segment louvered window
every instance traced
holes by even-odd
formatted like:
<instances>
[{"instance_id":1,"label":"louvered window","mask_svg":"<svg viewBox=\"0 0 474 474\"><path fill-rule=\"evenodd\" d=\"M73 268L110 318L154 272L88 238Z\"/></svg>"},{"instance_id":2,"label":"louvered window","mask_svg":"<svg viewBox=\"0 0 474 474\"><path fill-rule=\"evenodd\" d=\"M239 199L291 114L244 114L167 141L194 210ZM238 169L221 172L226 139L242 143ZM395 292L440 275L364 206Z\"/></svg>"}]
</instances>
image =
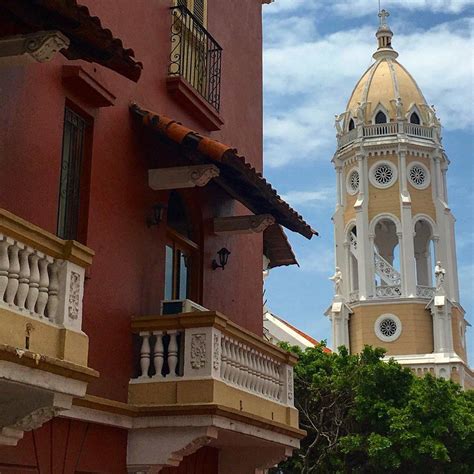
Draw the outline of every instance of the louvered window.
<instances>
[{"instance_id":1,"label":"louvered window","mask_svg":"<svg viewBox=\"0 0 474 474\"><path fill-rule=\"evenodd\" d=\"M176 3L177 6L185 6L197 19L204 26L205 22L206 0L177 0Z\"/></svg>"}]
</instances>

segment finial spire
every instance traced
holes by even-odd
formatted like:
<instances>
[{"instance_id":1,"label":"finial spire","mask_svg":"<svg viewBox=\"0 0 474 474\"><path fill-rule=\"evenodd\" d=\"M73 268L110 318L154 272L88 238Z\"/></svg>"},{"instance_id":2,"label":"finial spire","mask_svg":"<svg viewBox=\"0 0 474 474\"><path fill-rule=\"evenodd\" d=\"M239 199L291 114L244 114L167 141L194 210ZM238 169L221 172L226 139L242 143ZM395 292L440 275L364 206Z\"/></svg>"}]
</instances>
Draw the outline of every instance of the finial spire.
<instances>
[{"instance_id":1,"label":"finial spire","mask_svg":"<svg viewBox=\"0 0 474 474\"><path fill-rule=\"evenodd\" d=\"M376 33L376 37L378 41L378 50L374 53L373 58L378 59L384 57L391 57L395 58L399 55L392 48L391 42L393 35L393 33L387 23L387 19L390 15L390 13L384 9L379 10L378 16L380 20L380 24Z\"/></svg>"}]
</instances>

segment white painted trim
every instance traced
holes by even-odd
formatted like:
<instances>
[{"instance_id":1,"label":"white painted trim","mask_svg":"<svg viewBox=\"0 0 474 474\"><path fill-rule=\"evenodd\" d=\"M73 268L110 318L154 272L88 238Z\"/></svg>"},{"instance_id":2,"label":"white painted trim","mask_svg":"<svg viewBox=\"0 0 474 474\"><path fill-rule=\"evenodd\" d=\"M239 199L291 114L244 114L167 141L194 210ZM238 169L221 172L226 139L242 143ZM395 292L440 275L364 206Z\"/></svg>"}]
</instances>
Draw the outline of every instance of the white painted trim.
<instances>
[{"instance_id":1,"label":"white painted trim","mask_svg":"<svg viewBox=\"0 0 474 474\"><path fill-rule=\"evenodd\" d=\"M415 188L416 189L423 190L430 186L431 182L431 174L427 166L422 163L418 161L412 161L407 168L407 180L411 186ZM420 167L425 171L426 175L426 179L424 183L423 184L419 185L413 182L411 178L410 173L413 167L416 167L414 166L418 166Z\"/></svg>"},{"instance_id":2,"label":"white painted trim","mask_svg":"<svg viewBox=\"0 0 474 474\"><path fill-rule=\"evenodd\" d=\"M387 120L386 124L390 123L390 113L385 107L382 103L379 102L375 108L372 113L371 124L376 125L375 119L378 112L382 111L385 115Z\"/></svg>"},{"instance_id":3,"label":"white painted trim","mask_svg":"<svg viewBox=\"0 0 474 474\"><path fill-rule=\"evenodd\" d=\"M396 340L400 337L402 330L402 324L399 318L395 315L391 313L384 313L378 317L374 324L374 330L376 335L381 341L386 342L392 342ZM387 336L382 333L380 329L380 324L384 319L389 319L393 320L396 324L396 329L395 334L391 336Z\"/></svg>"},{"instance_id":4,"label":"white painted trim","mask_svg":"<svg viewBox=\"0 0 474 474\"><path fill-rule=\"evenodd\" d=\"M385 160L379 160L371 166L369 173L369 179L371 184L375 187L381 189L388 189L396 183L398 179L398 172L397 168L391 161ZM376 181L374 173L375 173L375 169L382 165L386 165L390 167L392 171L393 175L391 180L386 184L382 184Z\"/></svg>"},{"instance_id":5,"label":"white painted trim","mask_svg":"<svg viewBox=\"0 0 474 474\"><path fill-rule=\"evenodd\" d=\"M369 233L375 235L375 227L379 220L386 219L392 220L395 223L396 227L396 232L398 233L402 232L402 229L401 224L399 220L394 214L388 213L380 213L375 216L371 221L369 227ZM400 246L400 241L399 244Z\"/></svg>"},{"instance_id":6,"label":"white painted trim","mask_svg":"<svg viewBox=\"0 0 474 474\"><path fill-rule=\"evenodd\" d=\"M415 230L415 226L418 221L423 220L427 221L430 224L432 233L431 234L431 239L437 239L439 238L438 227L436 223L431 217L427 215L422 213L417 213L412 219L412 225L413 231Z\"/></svg>"}]
</instances>

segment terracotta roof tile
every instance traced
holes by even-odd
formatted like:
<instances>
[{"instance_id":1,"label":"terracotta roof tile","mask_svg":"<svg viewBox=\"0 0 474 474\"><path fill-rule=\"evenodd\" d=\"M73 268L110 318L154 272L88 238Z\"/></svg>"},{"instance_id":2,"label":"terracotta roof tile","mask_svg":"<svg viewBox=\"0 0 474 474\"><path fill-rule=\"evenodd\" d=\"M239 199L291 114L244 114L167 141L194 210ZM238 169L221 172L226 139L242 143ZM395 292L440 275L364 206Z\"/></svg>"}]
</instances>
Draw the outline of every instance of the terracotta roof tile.
<instances>
[{"instance_id":1,"label":"terracotta roof tile","mask_svg":"<svg viewBox=\"0 0 474 474\"><path fill-rule=\"evenodd\" d=\"M141 117L142 123L152 128L176 143L181 145L186 138L192 138L196 151L213 162L220 165L222 175L217 179L226 181L227 189L233 190L233 196L255 213L271 213L279 224L308 238L318 234L311 226L304 221L303 217L294 210L279 196L277 192L258 171L232 148L208 137L203 137L194 131L168 118L141 108L133 103L130 108L136 114Z\"/></svg>"},{"instance_id":2,"label":"terracotta roof tile","mask_svg":"<svg viewBox=\"0 0 474 474\"><path fill-rule=\"evenodd\" d=\"M59 30L70 39L70 47L60 52L69 59L81 59L91 62L95 62L111 69L134 81L138 81L143 67L141 63L134 61L134 50L124 48L122 41L114 36L110 30L102 26L101 21L97 16L92 16L88 8L78 4L76 0L0 0L0 19L4 15L14 19L15 25L18 29L17 34L22 34L44 30Z\"/></svg>"}]
</instances>

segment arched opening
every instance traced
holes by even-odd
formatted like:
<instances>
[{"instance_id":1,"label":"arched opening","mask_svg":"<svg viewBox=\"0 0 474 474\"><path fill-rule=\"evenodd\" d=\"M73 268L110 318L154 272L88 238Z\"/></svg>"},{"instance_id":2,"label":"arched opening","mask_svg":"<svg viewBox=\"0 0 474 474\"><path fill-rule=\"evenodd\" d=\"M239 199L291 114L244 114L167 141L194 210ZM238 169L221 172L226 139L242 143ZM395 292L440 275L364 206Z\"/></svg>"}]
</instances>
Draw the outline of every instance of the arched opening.
<instances>
[{"instance_id":1,"label":"arched opening","mask_svg":"<svg viewBox=\"0 0 474 474\"><path fill-rule=\"evenodd\" d=\"M416 267L416 273L417 285L421 286L432 287L433 285L433 269L435 261L433 235L433 230L431 225L426 219L420 219L415 224L414 248Z\"/></svg>"},{"instance_id":2,"label":"arched opening","mask_svg":"<svg viewBox=\"0 0 474 474\"><path fill-rule=\"evenodd\" d=\"M349 230L348 236L348 240L350 244L349 263L350 292L357 292L359 289L358 266L357 253L358 242L357 241L357 229L355 225Z\"/></svg>"},{"instance_id":3,"label":"arched opening","mask_svg":"<svg viewBox=\"0 0 474 474\"><path fill-rule=\"evenodd\" d=\"M381 111L378 111L375 117L375 122L376 124L380 124L387 123L387 117L385 113Z\"/></svg>"},{"instance_id":4,"label":"arched opening","mask_svg":"<svg viewBox=\"0 0 474 474\"><path fill-rule=\"evenodd\" d=\"M165 258L165 283L164 300L171 300L178 299L180 300L188 298L197 300L196 283L196 277L198 273L199 259L199 248L195 232L184 201L176 191L171 191L169 199L167 213L167 238Z\"/></svg>"},{"instance_id":5,"label":"arched opening","mask_svg":"<svg viewBox=\"0 0 474 474\"><path fill-rule=\"evenodd\" d=\"M375 273L376 295L382 297L394 297L401 296L400 265L400 248L396 224L390 218L382 218L376 223L375 228L374 246L375 246Z\"/></svg>"},{"instance_id":6,"label":"arched opening","mask_svg":"<svg viewBox=\"0 0 474 474\"><path fill-rule=\"evenodd\" d=\"M350 131L354 129L355 128L355 124L353 119L351 118L349 122L348 129Z\"/></svg>"},{"instance_id":7,"label":"arched opening","mask_svg":"<svg viewBox=\"0 0 474 474\"><path fill-rule=\"evenodd\" d=\"M420 125L420 119L419 115L415 112L413 112L410 117L410 123Z\"/></svg>"}]
</instances>

